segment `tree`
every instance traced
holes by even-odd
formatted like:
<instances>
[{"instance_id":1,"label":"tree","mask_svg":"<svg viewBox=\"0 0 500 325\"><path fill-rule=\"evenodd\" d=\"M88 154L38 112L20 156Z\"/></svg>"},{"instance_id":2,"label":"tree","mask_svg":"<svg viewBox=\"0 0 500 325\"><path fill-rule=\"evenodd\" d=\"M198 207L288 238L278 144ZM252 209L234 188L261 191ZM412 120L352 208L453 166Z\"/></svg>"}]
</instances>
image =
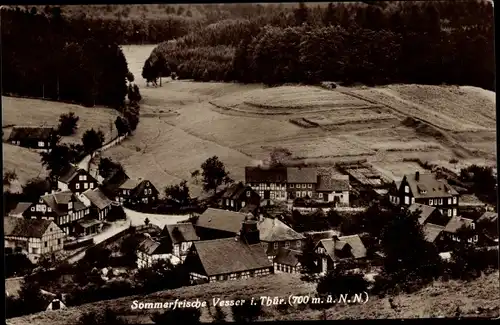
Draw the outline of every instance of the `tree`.
<instances>
[{"instance_id":1,"label":"tree","mask_svg":"<svg viewBox=\"0 0 500 325\"><path fill-rule=\"evenodd\" d=\"M58 127L58 131L59 135L64 136L68 136L73 135L76 131L78 127L77 124L79 120L79 116L75 116L75 112L71 112L67 114L61 114L59 120L60 123Z\"/></svg>"},{"instance_id":2,"label":"tree","mask_svg":"<svg viewBox=\"0 0 500 325\"><path fill-rule=\"evenodd\" d=\"M92 127L92 129L88 130L83 134L82 139L83 146L86 153L92 153L98 149L101 148L104 142L104 136L103 132L99 130L95 131Z\"/></svg>"},{"instance_id":3,"label":"tree","mask_svg":"<svg viewBox=\"0 0 500 325\"><path fill-rule=\"evenodd\" d=\"M275 167L284 166L284 165L288 159L292 156L292 154L289 149L285 148L274 148L270 154L269 161L271 167Z\"/></svg>"},{"instance_id":4,"label":"tree","mask_svg":"<svg viewBox=\"0 0 500 325\"><path fill-rule=\"evenodd\" d=\"M133 74L129 71L126 76L127 80L127 81L131 83L134 82L135 78Z\"/></svg>"},{"instance_id":5,"label":"tree","mask_svg":"<svg viewBox=\"0 0 500 325\"><path fill-rule=\"evenodd\" d=\"M94 311L86 312L79 318L78 323L80 325L124 325L128 323L122 318L120 318L116 312L107 307L104 311L99 313Z\"/></svg>"},{"instance_id":6,"label":"tree","mask_svg":"<svg viewBox=\"0 0 500 325\"><path fill-rule=\"evenodd\" d=\"M156 313L151 316L151 320L156 324L160 324L164 325L169 324L200 324L201 312L199 308L179 308L168 310L162 313Z\"/></svg>"},{"instance_id":7,"label":"tree","mask_svg":"<svg viewBox=\"0 0 500 325\"><path fill-rule=\"evenodd\" d=\"M109 264L107 264L112 253L109 249L96 246L97 247L92 247L90 248L85 252L84 259L87 262L92 266L98 267L98 268L107 266Z\"/></svg>"},{"instance_id":8,"label":"tree","mask_svg":"<svg viewBox=\"0 0 500 325\"><path fill-rule=\"evenodd\" d=\"M302 253L299 257L299 261L302 267L301 272L303 275L300 279L313 282L317 280L316 275L319 270L318 261L318 257L314 250L315 248L315 242L311 236L307 236L305 240L304 246L302 252Z\"/></svg>"},{"instance_id":9,"label":"tree","mask_svg":"<svg viewBox=\"0 0 500 325\"><path fill-rule=\"evenodd\" d=\"M124 171L124 170L123 166L119 163L115 162L111 159L106 157L100 159L98 167L99 175L105 179L109 177L115 172L118 170Z\"/></svg>"},{"instance_id":10,"label":"tree","mask_svg":"<svg viewBox=\"0 0 500 325\"><path fill-rule=\"evenodd\" d=\"M150 222L149 218L145 218L144 222L146 226L150 224Z\"/></svg>"},{"instance_id":11,"label":"tree","mask_svg":"<svg viewBox=\"0 0 500 325\"><path fill-rule=\"evenodd\" d=\"M430 280L439 275L441 260L436 249L433 244L426 241L423 232L422 227L418 222L418 212L412 213L405 209L398 212L387 225L382 232L381 241L382 247L386 256L383 261L383 272L391 277L395 283L400 284L410 283L415 280L424 281Z\"/></svg>"},{"instance_id":12,"label":"tree","mask_svg":"<svg viewBox=\"0 0 500 325\"><path fill-rule=\"evenodd\" d=\"M189 191L189 188L186 181L182 181L180 184L172 185L166 187L165 190L165 196L169 199L173 200L177 202L182 206L183 206L187 205L190 201L191 199Z\"/></svg>"},{"instance_id":13,"label":"tree","mask_svg":"<svg viewBox=\"0 0 500 325\"><path fill-rule=\"evenodd\" d=\"M128 123L127 119L124 118L120 116L118 116L115 121L115 125L119 136L122 136L128 134L130 131L130 127Z\"/></svg>"},{"instance_id":14,"label":"tree","mask_svg":"<svg viewBox=\"0 0 500 325\"><path fill-rule=\"evenodd\" d=\"M28 202L37 202L42 195L51 191L50 182L45 179L35 178L28 181L23 187L23 192L24 200Z\"/></svg>"},{"instance_id":15,"label":"tree","mask_svg":"<svg viewBox=\"0 0 500 325\"><path fill-rule=\"evenodd\" d=\"M295 21L296 25L300 26L308 21L309 14L309 10L306 5L302 2L300 2L298 8L294 9L294 13Z\"/></svg>"},{"instance_id":16,"label":"tree","mask_svg":"<svg viewBox=\"0 0 500 325\"><path fill-rule=\"evenodd\" d=\"M49 172L49 176L54 179L60 176L61 172L68 167L70 163L75 162L75 152L71 148L66 145L57 145L52 147L49 152L40 152L42 164Z\"/></svg>"},{"instance_id":17,"label":"tree","mask_svg":"<svg viewBox=\"0 0 500 325\"><path fill-rule=\"evenodd\" d=\"M224 164L219 159L217 156L212 156L214 157L209 158L202 164L201 169L202 169L203 185L204 190L208 192L212 190L216 193L218 187L223 184L229 184L234 181L229 177L229 172L225 168Z\"/></svg>"},{"instance_id":18,"label":"tree","mask_svg":"<svg viewBox=\"0 0 500 325\"><path fill-rule=\"evenodd\" d=\"M17 175L15 171L7 171L4 173L3 180L3 185L10 186L13 181L18 179Z\"/></svg>"},{"instance_id":19,"label":"tree","mask_svg":"<svg viewBox=\"0 0 500 325\"><path fill-rule=\"evenodd\" d=\"M39 285L34 279L34 278L29 276L24 278L21 288L19 292L19 299L24 306L26 314L30 314L35 313L42 311L47 307L45 298L44 298Z\"/></svg>"},{"instance_id":20,"label":"tree","mask_svg":"<svg viewBox=\"0 0 500 325\"><path fill-rule=\"evenodd\" d=\"M109 221L124 220L128 217L127 216L122 206L121 205L117 206L113 205L110 210L106 218Z\"/></svg>"},{"instance_id":21,"label":"tree","mask_svg":"<svg viewBox=\"0 0 500 325\"><path fill-rule=\"evenodd\" d=\"M248 323L256 321L262 313L262 307L260 303L254 304L251 303L251 299L244 299L238 298L237 300L245 300L244 304L231 306L232 313L234 322L239 323Z\"/></svg>"},{"instance_id":22,"label":"tree","mask_svg":"<svg viewBox=\"0 0 500 325\"><path fill-rule=\"evenodd\" d=\"M481 273L479 266L481 264L478 258L479 257L473 244L469 240L473 239L475 232L471 228L464 225L455 234L459 241L455 243L452 248L451 260L452 276L466 280L479 276Z\"/></svg>"},{"instance_id":23,"label":"tree","mask_svg":"<svg viewBox=\"0 0 500 325\"><path fill-rule=\"evenodd\" d=\"M335 269L329 272L324 276L320 280L317 286L317 293L321 295L332 295L333 297L337 297L342 294L342 295L347 294L347 295L358 294L366 291L368 287L368 282L364 278L363 273L354 273L346 271L341 265L337 265Z\"/></svg>"}]
</instances>

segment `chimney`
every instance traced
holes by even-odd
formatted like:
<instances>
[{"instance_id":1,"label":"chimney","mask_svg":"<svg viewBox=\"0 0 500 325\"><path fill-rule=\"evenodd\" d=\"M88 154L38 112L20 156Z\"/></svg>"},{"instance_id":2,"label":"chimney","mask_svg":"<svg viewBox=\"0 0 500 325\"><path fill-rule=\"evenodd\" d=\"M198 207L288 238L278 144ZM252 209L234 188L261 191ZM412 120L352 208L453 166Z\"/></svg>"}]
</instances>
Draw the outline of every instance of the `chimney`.
<instances>
[{"instance_id":1,"label":"chimney","mask_svg":"<svg viewBox=\"0 0 500 325\"><path fill-rule=\"evenodd\" d=\"M415 176L415 180L418 181L419 181L419 177L420 175L419 171L416 171Z\"/></svg>"},{"instance_id":2,"label":"chimney","mask_svg":"<svg viewBox=\"0 0 500 325\"><path fill-rule=\"evenodd\" d=\"M260 242L260 233L258 229L257 222L253 217L249 216L247 216L242 223L242 227L240 233L240 237L245 243L249 245L256 244Z\"/></svg>"}]
</instances>

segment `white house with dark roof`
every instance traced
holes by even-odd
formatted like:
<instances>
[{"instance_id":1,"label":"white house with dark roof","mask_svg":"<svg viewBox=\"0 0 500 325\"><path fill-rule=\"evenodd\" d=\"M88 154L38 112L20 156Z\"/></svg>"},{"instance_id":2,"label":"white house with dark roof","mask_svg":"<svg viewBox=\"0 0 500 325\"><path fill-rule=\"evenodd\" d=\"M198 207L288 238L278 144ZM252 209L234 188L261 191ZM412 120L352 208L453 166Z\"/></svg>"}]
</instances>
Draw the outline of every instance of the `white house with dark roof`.
<instances>
[{"instance_id":1,"label":"white house with dark roof","mask_svg":"<svg viewBox=\"0 0 500 325\"><path fill-rule=\"evenodd\" d=\"M410 206L411 204L418 203L435 207L444 215L450 217L457 216L459 201L459 193L443 179L439 179L433 174L421 174L417 171L415 174L405 175L402 180L398 188L394 189L395 183L393 184L393 188L389 194L389 198L392 203L398 205Z\"/></svg>"},{"instance_id":2,"label":"white house with dark roof","mask_svg":"<svg viewBox=\"0 0 500 325\"><path fill-rule=\"evenodd\" d=\"M170 261L174 265L178 265L181 261L179 258L172 254L171 247L168 245L155 240L151 238L147 238L139 244L137 251L137 264L138 268L150 267L156 262L160 260L165 260Z\"/></svg>"},{"instance_id":3,"label":"white house with dark roof","mask_svg":"<svg viewBox=\"0 0 500 325\"><path fill-rule=\"evenodd\" d=\"M6 252L9 250L13 253L19 252L25 254L33 263L37 263L42 255L54 253L62 250L66 235L52 220L42 219L28 219L12 217L4 217L4 241Z\"/></svg>"},{"instance_id":4,"label":"white house with dark roof","mask_svg":"<svg viewBox=\"0 0 500 325\"><path fill-rule=\"evenodd\" d=\"M288 199L303 198L313 198L316 191L318 176L316 168L311 168L289 167L286 169L287 173L287 179L286 177L287 187Z\"/></svg>"},{"instance_id":5,"label":"white house with dark roof","mask_svg":"<svg viewBox=\"0 0 500 325\"><path fill-rule=\"evenodd\" d=\"M98 188L91 190L90 189L84 192L80 195L80 199L84 204L87 207L91 209L91 213L96 219L100 221L104 220L111 209L113 202Z\"/></svg>"},{"instance_id":6,"label":"white house with dark roof","mask_svg":"<svg viewBox=\"0 0 500 325\"><path fill-rule=\"evenodd\" d=\"M286 249L302 250L304 243L305 237L288 226L278 219L272 218L261 218L257 224L260 234L260 241L267 246L266 249L266 254L271 261L275 258L281 248Z\"/></svg>"},{"instance_id":7,"label":"white house with dark roof","mask_svg":"<svg viewBox=\"0 0 500 325\"><path fill-rule=\"evenodd\" d=\"M98 185L98 181L93 177L85 170L72 165L70 165L66 168L65 168L58 179L57 184L59 191L70 191L74 193L79 194L89 189L95 189Z\"/></svg>"},{"instance_id":8,"label":"white house with dark roof","mask_svg":"<svg viewBox=\"0 0 500 325\"><path fill-rule=\"evenodd\" d=\"M227 238L194 242L184 264L189 271L192 283L224 281L228 280L243 279L268 275L273 273L273 265L266 255L266 247L259 241L259 231L257 225L257 221L252 219L253 217L250 216L241 223L239 234L230 238Z\"/></svg>"},{"instance_id":9,"label":"white house with dark roof","mask_svg":"<svg viewBox=\"0 0 500 325\"><path fill-rule=\"evenodd\" d=\"M260 206L261 197L249 186L244 185L241 181L238 183L232 184L226 188L220 199L220 204L221 208L234 211L239 211L246 207L249 213L255 213Z\"/></svg>"},{"instance_id":10,"label":"white house with dark roof","mask_svg":"<svg viewBox=\"0 0 500 325\"><path fill-rule=\"evenodd\" d=\"M333 202L339 205L344 206L349 206L349 194L350 190L349 175L334 175L322 174L318 176L318 181L316 189L317 200L328 202Z\"/></svg>"},{"instance_id":11,"label":"white house with dark roof","mask_svg":"<svg viewBox=\"0 0 500 325\"><path fill-rule=\"evenodd\" d=\"M287 201L287 187L286 183L287 179L287 168L285 167L264 168L260 167L245 167L245 183L255 190L266 205L271 203L273 201Z\"/></svg>"},{"instance_id":12,"label":"white house with dark roof","mask_svg":"<svg viewBox=\"0 0 500 325\"><path fill-rule=\"evenodd\" d=\"M51 143L51 137L54 132L54 128L50 127L13 127L8 139L8 143L19 146L28 148L44 150L50 149Z\"/></svg>"},{"instance_id":13,"label":"white house with dark roof","mask_svg":"<svg viewBox=\"0 0 500 325\"><path fill-rule=\"evenodd\" d=\"M319 241L314 250L320 258L321 269L321 273L325 273L329 270L334 269L338 263L341 263L346 261L359 260L366 258L367 254L367 250L359 235L351 235L347 236L335 237L328 239L323 239Z\"/></svg>"},{"instance_id":14,"label":"white house with dark roof","mask_svg":"<svg viewBox=\"0 0 500 325\"><path fill-rule=\"evenodd\" d=\"M83 204L70 190L47 194L40 197L38 202L32 203L30 207L23 213L23 217L29 219L44 219L53 220L68 236L74 232L74 227L76 222L86 217L90 214L90 209Z\"/></svg>"},{"instance_id":15,"label":"white house with dark roof","mask_svg":"<svg viewBox=\"0 0 500 325\"><path fill-rule=\"evenodd\" d=\"M476 229L474 220L461 217L455 216L450 219L448 223L443 230L445 236L452 241L458 242L461 240L458 235L458 231L463 227L467 227L475 232L475 228ZM478 243L478 234L472 234L472 237L467 239L469 243Z\"/></svg>"},{"instance_id":16,"label":"white house with dark roof","mask_svg":"<svg viewBox=\"0 0 500 325\"><path fill-rule=\"evenodd\" d=\"M195 228L192 223L186 223L182 223L172 224L166 225L160 234L161 242L170 246L172 254L177 257L182 261L184 261L193 243L200 240L200 237L196 233Z\"/></svg>"}]
</instances>

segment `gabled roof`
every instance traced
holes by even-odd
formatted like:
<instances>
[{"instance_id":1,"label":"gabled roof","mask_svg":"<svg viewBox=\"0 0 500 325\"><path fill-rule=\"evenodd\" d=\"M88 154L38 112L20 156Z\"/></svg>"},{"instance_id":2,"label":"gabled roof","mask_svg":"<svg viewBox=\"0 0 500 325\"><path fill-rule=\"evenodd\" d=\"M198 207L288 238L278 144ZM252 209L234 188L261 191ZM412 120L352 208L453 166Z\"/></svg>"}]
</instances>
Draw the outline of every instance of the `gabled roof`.
<instances>
[{"instance_id":1,"label":"gabled roof","mask_svg":"<svg viewBox=\"0 0 500 325\"><path fill-rule=\"evenodd\" d=\"M317 172L316 168L308 168L292 167L288 167L287 170L287 183L317 183Z\"/></svg>"},{"instance_id":2,"label":"gabled roof","mask_svg":"<svg viewBox=\"0 0 500 325\"><path fill-rule=\"evenodd\" d=\"M498 213L494 212L488 212L490 211L483 213L477 221L479 222L482 221L486 221L491 222L493 223L498 222Z\"/></svg>"},{"instance_id":3,"label":"gabled roof","mask_svg":"<svg viewBox=\"0 0 500 325\"><path fill-rule=\"evenodd\" d=\"M53 193L54 200L56 204L59 204L66 205L70 202L71 202L74 196L72 192L70 191L59 191L61 192L57 192Z\"/></svg>"},{"instance_id":4,"label":"gabled roof","mask_svg":"<svg viewBox=\"0 0 500 325\"><path fill-rule=\"evenodd\" d=\"M276 256L273 261L275 263L296 267L299 263L299 257L301 254L301 252L284 248L280 248Z\"/></svg>"},{"instance_id":5,"label":"gabled roof","mask_svg":"<svg viewBox=\"0 0 500 325\"><path fill-rule=\"evenodd\" d=\"M138 250L151 256L152 255L158 255L167 254L171 253L171 251L167 246L160 243L150 238L147 238L141 242L138 247Z\"/></svg>"},{"instance_id":6,"label":"gabled roof","mask_svg":"<svg viewBox=\"0 0 500 325\"><path fill-rule=\"evenodd\" d=\"M67 166L69 167L64 168L62 172L61 171L61 176L59 177L59 181L61 181L63 183L67 183L71 181L77 174L79 169L72 165Z\"/></svg>"},{"instance_id":7,"label":"gabled roof","mask_svg":"<svg viewBox=\"0 0 500 325\"><path fill-rule=\"evenodd\" d=\"M279 167L271 168L267 169L259 167L245 167L245 181L248 185L248 183L285 183L287 179L287 168L283 167Z\"/></svg>"},{"instance_id":8,"label":"gabled roof","mask_svg":"<svg viewBox=\"0 0 500 325\"><path fill-rule=\"evenodd\" d=\"M225 210L219 209L209 208L200 215L196 223L196 226L211 229L215 229L224 231L236 234L241 230L242 224L247 214Z\"/></svg>"},{"instance_id":9,"label":"gabled roof","mask_svg":"<svg viewBox=\"0 0 500 325\"><path fill-rule=\"evenodd\" d=\"M245 186L242 182L238 182L240 183L233 184L228 187L225 191L222 196L223 199L236 199L240 198L243 193L247 190L251 190L250 186Z\"/></svg>"},{"instance_id":10,"label":"gabled roof","mask_svg":"<svg viewBox=\"0 0 500 325\"><path fill-rule=\"evenodd\" d=\"M126 179L119 187L119 189L125 189L132 190L136 188L142 181L143 180L135 179Z\"/></svg>"},{"instance_id":11,"label":"gabled roof","mask_svg":"<svg viewBox=\"0 0 500 325\"><path fill-rule=\"evenodd\" d=\"M59 216L63 216L68 214L68 208L67 206L70 201L74 201L79 202L74 196L71 191L62 191L59 192L48 194L41 197L42 201L49 207ZM60 202L59 204L56 202Z\"/></svg>"},{"instance_id":12,"label":"gabled roof","mask_svg":"<svg viewBox=\"0 0 500 325\"><path fill-rule=\"evenodd\" d=\"M366 248L361 239L358 235L352 235L348 236L337 237L339 239L323 239L317 244L321 243L325 249L328 255L334 260L338 259L336 256L335 251L339 251L344 249L348 245L353 258L357 259L366 257L367 252Z\"/></svg>"},{"instance_id":13,"label":"gabled roof","mask_svg":"<svg viewBox=\"0 0 500 325\"><path fill-rule=\"evenodd\" d=\"M434 174L419 174L417 182L415 174L410 174L404 176L408 183L412 193L415 198L424 198L447 197L451 197L454 195L458 195L457 191L443 180L436 178Z\"/></svg>"},{"instance_id":14,"label":"gabled roof","mask_svg":"<svg viewBox=\"0 0 500 325\"><path fill-rule=\"evenodd\" d=\"M94 189L89 189L82 193L89 201L99 209L102 210L112 204L112 201L98 188Z\"/></svg>"},{"instance_id":15,"label":"gabled roof","mask_svg":"<svg viewBox=\"0 0 500 325\"><path fill-rule=\"evenodd\" d=\"M49 140L51 135L54 130L52 127L14 127L11 132L8 141L21 140L45 140L45 141Z\"/></svg>"},{"instance_id":16,"label":"gabled roof","mask_svg":"<svg viewBox=\"0 0 500 325\"><path fill-rule=\"evenodd\" d=\"M445 228L445 227L429 223L424 225L423 226L424 237L426 241L433 243L438 237Z\"/></svg>"},{"instance_id":17,"label":"gabled roof","mask_svg":"<svg viewBox=\"0 0 500 325\"><path fill-rule=\"evenodd\" d=\"M4 236L12 236L30 238L41 238L46 231L49 226L54 221L43 219L28 219L12 217L4 217Z\"/></svg>"},{"instance_id":18,"label":"gabled roof","mask_svg":"<svg viewBox=\"0 0 500 325\"><path fill-rule=\"evenodd\" d=\"M333 230L328 230L326 231L322 231L306 232L302 234L306 236L306 237L310 237L315 245L317 245L321 240L326 239L330 239L334 236L339 236L339 231Z\"/></svg>"},{"instance_id":19,"label":"gabled roof","mask_svg":"<svg viewBox=\"0 0 500 325\"><path fill-rule=\"evenodd\" d=\"M473 223L473 220L457 216L453 216L449 221L444 230L445 232L452 233L456 233L462 226L471 227Z\"/></svg>"},{"instance_id":20,"label":"gabled roof","mask_svg":"<svg viewBox=\"0 0 500 325\"><path fill-rule=\"evenodd\" d=\"M425 223L426 221L436 209L435 207L430 206L422 204L415 203L411 205L410 205L408 209L409 211L413 213L413 212L420 211L419 218L418 220L421 225Z\"/></svg>"},{"instance_id":21,"label":"gabled roof","mask_svg":"<svg viewBox=\"0 0 500 325\"><path fill-rule=\"evenodd\" d=\"M108 189L113 191L117 189L126 182L129 178L125 171L121 169L116 169L118 170L113 171L111 175L103 181L103 185Z\"/></svg>"},{"instance_id":22,"label":"gabled roof","mask_svg":"<svg viewBox=\"0 0 500 325\"><path fill-rule=\"evenodd\" d=\"M318 176L318 182L316 187L316 191L328 191L326 192L335 191L348 191L349 189L349 180L348 176L342 178L338 176L334 177L330 175L326 175L324 174Z\"/></svg>"},{"instance_id":23,"label":"gabled roof","mask_svg":"<svg viewBox=\"0 0 500 325\"><path fill-rule=\"evenodd\" d=\"M178 223L176 224L170 224L165 226L160 235L161 236L168 236L173 244L179 244L177 243L196 241L200 240L199 236L197 235L194 227L192 223Z\"/></svg>"},{"instance_id":24,"label":"gabled roof","mask_svg":"<svg viewBox=\"0 0 500 325\"><path fill-rule=\"evenodd\" d=\"M133 197L139 196L140 194L144 192L144 189L146 189L148 182L150 186L150 187L155 189L154 185L148 180L141 180L135 188L131 191L130 196Z\"/></svg>"},{"instance_id":25,"label":"gabled roof","mask_svg":"<svg viewBox=\"0 0 500 325\"><path fill-rule=\"evenodd\" d=\"M32 204L33 203L27 202L19 202L14 209L9 212L9 215L13 215L12 216L21 214L25 212Z\"/></svg>"},{"instance_id":26,"label":"gabled roof","mask_svg":"<svg viewBox=\"0 0 500 325\"><path fill-rule=\"evenodd\" d=\"M306 238L305 237L288 226L278 219L265 218L258 223L258 227L260 234L260 240L266 242L288 241L299 240Z\"/></svg>"},{"instance_id":27,"label":"gabled roof","mask_svg":"<svg viewBox=\"0 0 500 325\"><path fill-rule=\"evenodd\" d=\"M197 252L200 261L207 276L212 276L237 272L247 271L272 267L272 263L268 259L264 247L261 243L252 245L248 245L241 241L234 238L220 239L194 242L193 245Z\"/></svg>"}]
</instances>

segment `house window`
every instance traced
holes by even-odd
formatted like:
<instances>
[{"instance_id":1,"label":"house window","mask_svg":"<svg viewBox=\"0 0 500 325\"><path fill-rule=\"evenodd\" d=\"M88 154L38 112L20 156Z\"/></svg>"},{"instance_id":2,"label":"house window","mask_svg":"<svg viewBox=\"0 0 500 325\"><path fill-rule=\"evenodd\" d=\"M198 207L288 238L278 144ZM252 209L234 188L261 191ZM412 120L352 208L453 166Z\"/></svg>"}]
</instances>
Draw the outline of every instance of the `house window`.
<instances>
[{"instance_id":1,"label":"house window","mask_svg":"<svg viewBox=\"0 0 500 325\"><path fill-rule=\"evenodd\" d=\"M302 188L306 189L304 188L306 188L306 184L302 184Z\"/></svg>"},{"instance_id":2,"label":"house window","mask_svg":"<svg viewBox=\"0 0 500 325\"><path fill-rule=\"evenodd\" d=\"M301 247L301 241L300 240L296 242L296 247L299 248Z\"/></svg>"},{"instance_id":3,"label":"house window","mask_svg":"<svg viewBox=\"0 0 500 325\"><path fill-rule=\"evenodd\" d=\"M273 245L274 249L278 249L278 244L276 241Z\"/></svg>"},{"instance_id":4,"label":"house window","mask_svg":"<svg viewBox=\"0 0 500 325\"><path fill-rule=\"evenodd\" d=\"M285 244L285 248L289 248L290 244L289 241L286 241Z\"/></svg>"},{"instance_id":5,"label":"house window","mask_svg":"<svg viewBox=\"0 0 500 325\"><path fill-rule=\"evenodd\" d=\"M76 189L80 189L80 184L78 183L76 183L75 186Z\"/></svg>"},{"instance_id":6,"label":"house window","mask_svg":"<svg viewBox=\"0 0 500 325\"><path fill-rule=\"evenodd\" d=\"M440 198L438 204L441 205L443 204L443 200L444 199Z\"/></svg>"},{"instance_id":7,"label":"house window","mask_svg":"<svg viewBox=\"0 0 500 325\"><path fill-rule=\"evenodd\" d=\"M297 191L296 193L296 197L299 198L301 197L301 192Z\"/></svg>"},{"instance_id":8,"label":"house window","mask_svg":"<svg viewBox=\"0 0 500 325\"><path fill-rule=\"evenodd\" d=\"M453 210L453 216L457 216L457 210L455 207Z\"/></svg>"},{"instance_id":9,"label":"house window","mask_svg":"<svg viewBox=\"0 0 500 325\"><path fill-rule=\"evenodd\" d=\"M246 194L247 197L250 197L251 196L251 192L249 191L247 191Z\"/></svg>"},{"instance_id":10,"label":"house window","mask_svg":"<svg viewBox=\"0 0 500 325\"><path fill-rule=\"evenodd\" d=\"M405 196L405 204L409 204L410 201L408 196Z\"/></svg>"},{"instance_id":11,"label":"house window","mask_svg":"<svg viewBox=\"0 0 500 325\"><path fill-rule=\"evenodd\" d=\"M452 209L448 209L448 216L451 217L452 215Z\"/></svg>"},{"instance_id":12,"label":"house window","mask_svg":"<svg viewBox=\"0 0 500 325\"><path fill-rule=\"evenodd\" d=\"M308 184L308 188L312 188L312 184Z\"/></svg>"},{"instance_id":13,"label":"house window","mask_svg":"<svg viewBox=\"0 0 500 325\"><path fill-rule=\"evenodd\" d=\"M83 181L83 175L79 175L79 181Z\"/></svg>"},{"instance_id":14,"label":"house window","mask_svg":"<svg viewBox=\"0 0 500 325\"><path fill-rule=\"evenodd\" d=\"M44 242L44 247L47 247L47 242Z\"/></svg>"},{"instance_id":15,"label":"house window","mask_svg":"<svg viewBox=\"0 0 500 325\"><path fill-rule=\"evenodd\" d=\"M49 206L47 209L48 212L52 212L52 210Z\"/></svg>"},{"instance_id":16,"label":"house window","mask_svg":"<svg viewBox=\"0 0 500 325\"><path fill-rule=\"evenodd\" d=\"M290 188L294 188L294 184L290 184Z\"/></svg>"},{"instance_id":17,"label":"house window","mask_svg":"<svg viewBox=\"0 0 500 325\"><path fill-rule=\"evenodd\" d=\"M409 186L405 186L405 193L409 193Z\"/></svg>"},{"instance_id":18,"label":"house window","mask_svg":"<svg viewBox=\"0 0 500 325\"><path fill-rule=\"evenodd\" d=\"M457 204L457 197L453 197L453 204Z\"/></svg>"},{"instance_id":19,"label":"house window","mask_svg":"<svg viewBox=\"0 0 500 325\"><path fill-rule=\"evenodd\" d=\"M145 189L144 192L145 195L149 194L148 193L147 189Z\"/></svg>"},{"instance_id":20,"label":"house window","mask_svg":"<svg viewBox=\"0 0 500 325\"><path fill-rule=\"evenodd\" d=\"M32 208L30 209L33 213L35 211L35 207L31 207Z\"/></svg>"},{"instance_id":21,"label":"house window","mask_svg":"<svg viewBox=\"0 0 500 325\"><path fill-rule=\"evenodd\" d=\"M94 183L90 183L90 188L93 189L94 187Z\"/></svg>"},{"instance_id":22,"label":"house window","mask_svg":"<svg viewBox=\"0 0 500 325\"><path fill-rule=\"evenodd\" d=\"M88 189L88 183L84 183L84 189Z\"/></svg>"},{"instance_id":23,"label":"house window","mask_svg":"<svg viewBox=\"0 0 500 325\"><path fill-rule=\"evenodd\" d=\"M433 205L434 201L435 200L431 199L429 201L429 205Z\"/></svg>"},{"instance_id":24,"label":"house window","mask_svg":"<svg viewBox=\"0 0 500 325\"><path fill-rule=\"evenodd\" d=\"M414 204L415 203L415 199L413 196L411 199L411 203ZM341 197L342 199L342 194Z\"/></svg>"},{"instance_id":25,"label":"house window","mask_svg":"<svg viewBox=\"0 0 500 325\"><path fill-rule=\"evenodd\" d=\"M226 199L226 206L229 206L229 199Z\"/></svg>"},{"instance_id":26,"label":"house window","mask_svg":"<svg viewBox=\"0 0 500 325\"><path fill-rule=\"evenodd\" d=\"M59 238L57 242L59 246L61 243L61 239L60 240Z\"/></svg>"},{"instance_id":27,"label":"house window","mask_svg":"<svg viewBox=\"0 0 500 325\"><path fill-rule=\"evenodd\" d=\"M246 203L247 202L243 201L241 203L242 208L245 207Z\"/></svg>"},{"instance_id":28,"label":"house window","mask_svg":"<svg viewBox=\"0 0 500 325\"><path fill-rule=\"evenodd\" d=\"M43 141L39 141L38 144L39 147L44 147L45 143Z\"/></svg>"},{"instance_id":29,"label":"house window","mask_svg":"<svg viewBox=\"0 0 500 325\"><path fill-rule=\"evenodd\" d=\"M306 191L302 191L302 197L306 198L305 197L307 196L307 192Z\"/></svg>"},{"instance_id":30,"label":"house window","mask_svg":"<svg viewBox=\"0 0 500 325\"><path fill-rule=\"evenodd\" d=\"M312 191L309 191L308 194L309 197L312 198Z\"/></svg>"},{"instance_id":31,"label":"house window","mask_svg":"<svg viewBox=\"0 0 500 325\"><path fill-rule=\"evenodd\" d=\"M453 204L452 203L451 204L452 200L451 198L448 198L448 205L449 205Z\"/></svg>"},{"instance_id":32,"label":"house window","mask_svg":"<svg viewBox=\"0 0 500 325\"><path fill-rule=\"evenodd\" d=\"M127 190L123 190L123 194L127 194Z\"/></svg>"}]
</instances>

